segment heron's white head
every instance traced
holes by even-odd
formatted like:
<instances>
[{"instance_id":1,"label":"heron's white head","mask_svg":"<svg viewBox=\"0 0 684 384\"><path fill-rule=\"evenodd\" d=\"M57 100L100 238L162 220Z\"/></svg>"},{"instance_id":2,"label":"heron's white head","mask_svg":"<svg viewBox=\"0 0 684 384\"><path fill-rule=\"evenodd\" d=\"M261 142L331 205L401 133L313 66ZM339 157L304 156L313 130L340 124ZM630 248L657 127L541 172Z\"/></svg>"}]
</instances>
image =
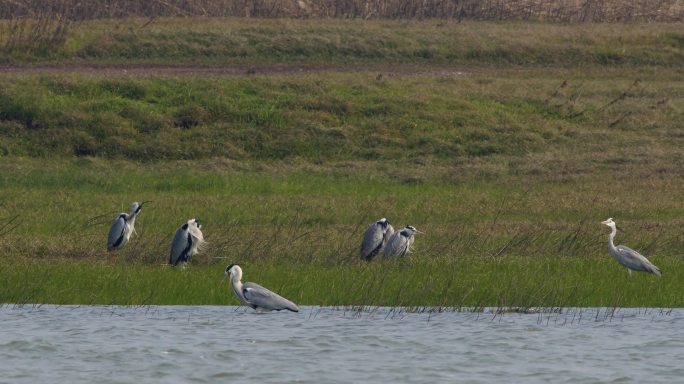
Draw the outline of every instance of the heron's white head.
<instances>
[{"instance_id":1,"label":"heron's white head","mask_svg":"<svg viewBox=\"0 0 684 384\"><path fill-rule=\"evenodd\" d=\"M188 225L191 226L198 227L196 228L201 229L202 226L198 219L195 218L191 218L193 219L188 220Z\"/></svg>"},{"instance_id":2,"label":"heron's white head","mask_svg":"<svg viewBox=\"0 0 684 384\"><path fill-rule=\"evenodd\" d=\"M418 234L422 234L425 233L418 230L414 227L410 225L406 225L405 229L409 230L413 233Z\"/></svg>"},{"instance_id":3,"label":"heron's white head","mask_svg":"<svg viewBox=\"0 0 684 384\"><path fill-rule=\"evenodd\" d=\"M383 232L386 232L391 226L390 222L385 218L382 218L375 223L379 224L383 229Z\"/></svg>"},{"instance_id":4,"label":"heron's white head","mask_svg":"<svg viewBox=\"0 0 684 384\"><path fill-rule=\"evenodd\" d=\"M613 220L613 218L609 218L604 221L603 221L600 223L608 226L612 228L614 228L616 227L616 223Z\"/></svg>"},{"instance_id":5,"label":"heron's white head","mask_svg":"<svg viewBox=\"0 0 684 384\"><path fill-rule=\"evenodd\" d=\"M141 211L142 207L142 205L146 202L141 203L137 202L134 202L131 207L131 214L134 215L138 214Z\"/></svg>"},{"instance_id":6,"label":"heron's white head","mask_svg":"<svg viewBox=\"0 0 684 384\"><path fill-rule=\"evenodd\" d=\"M231 264L226 267L224 275L225 277L230 276L232 282L233 281L240 281L242 276L242 271L239 265L233 264Z\"/></svg>"}]
</instances>

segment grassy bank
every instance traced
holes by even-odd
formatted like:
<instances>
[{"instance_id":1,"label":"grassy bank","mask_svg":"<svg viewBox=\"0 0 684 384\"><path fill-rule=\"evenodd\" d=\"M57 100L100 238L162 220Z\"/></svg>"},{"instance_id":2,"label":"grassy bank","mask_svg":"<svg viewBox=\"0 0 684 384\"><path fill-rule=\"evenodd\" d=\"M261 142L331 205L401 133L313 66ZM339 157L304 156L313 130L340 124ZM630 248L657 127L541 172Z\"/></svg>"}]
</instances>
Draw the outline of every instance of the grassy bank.
<instances>
[{"instance_id":1,"label":"grassy bank","mask_svg":"<svg viewBox=\"0 0 684 384\"><path fill-rule=\"evenodd\" d=\"M590 24L572 25L523 22L458 22L440 20L410 21L315 19L306 20L231 18L162 18L158 19L96 20L70 25L68 31L56 28L63 35L58 38L25 35L12 41L11 24L0 20L0 46L4 54L0 56L0 62L15 64L30 63L134 64L181 65L187 64L216 65L292 63L309 65L324 64L358 64L362 65L395 64L436 65L566 67L573 66L654 65L680 68L684 60L682 49L684 38L679 23L610 24Z\"/></svg>"},{"instance_id":2,"label":"grassy bank","mask_svg":"<svg viewBox=\"0 0 684 384\"><path fill-rule=\"evenodd\" d=\"M682 78L678 70L624 69L606 70L541 70L476 72L467 76L410 74L378 78L375 73L237 77L117 77L109 79L90 74L2 76L4 99L1 144L5 155L0 165L1 218L0 247L6 284L1 302L160 303L234 303L227 288L215 284L227 263L239 263L253 271L245 277L276 289L304 304L367 305L594 305L661 306L679 305L677 271L682 263L682 137L679 123L683 106ZM416 252L406 264L367 266L357 256L361 233L370 222L384 216L400 227L408 222L427 233L416 240ZM164 267L175 228L191 216L201 218L209 245L186 275ZM607 256L607 229L597 223L611 215L624 230L617 239L642 252L665 271L662 280L640 275L627 280L625 270ZM112 218L134 201L152 200L136 223L137 233L124 251L112 255L105 251L105 237ZM193 104L204 119L185 127L174 123L180 110ZM150 115L163 123L150 129ZM419 284L409 285L414 270ZM185 284L197 284L185 294Z\"/></svg>"},{"instance_id":3,"label":"grassy bank","mask_svg":"<svg viewBox=\"0 0 684 384\"><path fill-rule=\"evenodd\" d=\"M540 258L512 257L499 259L463 258L447 263L430 261L349 265L333 267L260 263L245 264L245 281L256 281L303 305L441 307L462 307L477 308L485 306L548 307L580 306L585 307L607 306L618 307L650 306L655 307L682 307L684 302L680 293L684 287L680 261L661 260L661 267L668 272L663 279L641 274L630 276L610 259L576 258L561 258L551 256ZM200 266L179 270L164 266L154 266L81 262L6 264L0 270L0 276L6 283L0 289L3 302L16 303L96 304L113 305L239 305L227 281L221 282L224 265Z\"/></svg>"},{"instance_id":4,"label":"grassy bank","mask_svg":"<svg viewBox=\"0 0 684 384\"><path fill-rule=\"evenodd\" d=\"M235 304L228 287L217 285L227 263L240 263L245 269L245 280L263 283L303 304L349 305L538 306L681 306L682 281L681 192L684 182L657 174L639 179L644 187L606 189L606 181L622 182L605 173L561 183L554 178L500 174L498 179L452 183L435 180L409 184L362 168L347 169L304 164L232 169L230 165L190 163L140 164L121 161L55 160L50 166L31 159L7 159L2 168L2 215L8 224L0 236L3 285L0 296L2 302L92 303L105 304ZM409 222L427 233L416 238L416 250L407 261L395 263L363 263L356 254L364 226L383 215L399 226ZM200 217L208 245L186 272L165 267L172 234L185 218ZM617 239L644 253L665 272L662 279L640 273L631 277L609 256L606 244L608 230L598 222L612 215L623 229ZM111 219L133 200L151 199L136 222L137 234L122 252L111 254L105 251L105 238Z\"/></svg>"},{"instance_id":5,"label":"grassy bank","mask_svg":"<svg viewBox=\"0 0 684 384\"><path fill-rule=\"evenodd\" d=\"M0 73L0 278L0 302L131 304L235 304L228 287L216 283L228 263L244 265L247 280L265 284L302 304L441 306L681 306L682 225L684 85L678 36L671 25L589 26L585 29L537 24L457 24L430 22L286 21L209 20L200 24L164 19L131 33L136 21L101 21L67 39L64 47L39 56L12 57L20 62L63 60L76 71ZM338 63L357 63L336 71L228 76L172 73L166 75L80 72L74 61L94 65L128 62L186 65L196 59L204 66L232 56L218 49L254 49L228 63ZM424 231L408 261L365 264L358 257L359 240L368 223L386 216L397 228L409 223ZM606 245L608 229L598 222L612 216L623 229L616 239L645 254L665 272L662 280L642 274L631 277L609 256ZM165 267L174 230L190 217L200 218L208 245L185 272ZM122 252L106 253L104 240L113 217L135 201L151 200L136 222L137 233ZM195 35L200 47L217 32L221 36L205 56L182 44ZM597 60L603 49L618 50L618 60ZM462 56L474 44L475 50L494 49L496 54ZM406 52L424 49L427 54L408 57ZM220 29L236 24L234 35ZM329 43L334 36L354 39ZM129 56L120 54L125 47L134 47Z\"/></svg>"},{"instance_id":6,"label":"grassy bank","mask_svg":"<svg viewBox=\"0 0 684 384\"><path fill-rule=\"evenodd\" d=\"M360 166L345 168L305 165L256 165L261 169L231 169L220 164L174 163L147 165L125 162L52 160L49 166L37 160L6 159L1 166L3 202L0 213L5 222L17 216L1 233L0 242L7 251L2 257L8 259L82 259L117 262L122 260L154 265L166 262L173 232L187 218L200 217L210 247L194 261L199 264L252 261L284 262L298 264L338 265L356 262L361 233L369 223L385 215L398 227L410 223L427 233L416 241L418 260L452 260L460 257L527 256L531 258L555 255L559 257L589 256L600 258L607 257L606 242L608 230L597 223L607 217L614 216L624 231L617 238L650 255L681 258L682 243L679 228L683 211L680 201L684 181L656 174L639 178L639 187L619 188L625 181L607 172L560 183L553 174L536 176L499 174L497 178L454 183L435 180L409 183ZM137 221L135 240L120 254L108 254L105 250L105 236L116 213L128 210L132 201L151 200ZM429 173L430 166L411 171Z\"/></svg>"},{"instance_id":7,"label":"grassy bank","mask_svg":"<svg viewBox=\"0 0 684 384\"><path fill-rule=\"evenodd\" d=\"M645 147L649 157L668 157L662 166L681 162L680 116L684 105L684 75L679 70L638 68L634 69L586 69L474 70L470 71L440 70L398 75L391 72L325 73L260 76L183 76L106 76L75 74L57 75L0 75L0 154L8 156L93 156L143 161L204 159L220 157L240 161L264 161L302 159L308 162L416 160L451 165L477 157L497 155L522 165L535 164L524 158L531 154L561 154L554 162L587 154L589 164L573 163L579 167L642 163Z\"/></svg>"}]
</instances>

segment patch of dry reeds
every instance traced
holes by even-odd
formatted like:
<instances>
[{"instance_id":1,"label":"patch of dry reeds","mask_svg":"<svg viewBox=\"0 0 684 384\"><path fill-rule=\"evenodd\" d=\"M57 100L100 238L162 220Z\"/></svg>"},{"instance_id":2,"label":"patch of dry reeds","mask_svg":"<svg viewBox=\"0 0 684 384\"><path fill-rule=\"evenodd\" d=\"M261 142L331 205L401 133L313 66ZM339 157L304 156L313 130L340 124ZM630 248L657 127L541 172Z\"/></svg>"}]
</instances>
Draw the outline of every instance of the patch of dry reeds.
<instances>
[{"instance_id":1,"label":"patch of dry reeds","mask_svg":"<svg viewBox=\"0 0 684 384\"><path fill-rule=\"evenodd\" d=\"M62 0L45 2L19 1L10 1L0 2L0 19L4 19L6 24L4 28L0 28L0 42L2 42L2 51L9 52L18 51L35 52L64 44L70 25L78 18L77 9L71 0Z\"/></svg>"},{"instance_id":2,"label":"patch of dry reeds","mask_svg":"<svg viewBox=\"0 0 684 384\"><path fill-rule=\"evenodd\" d=\"M85 2L77 0L5 0L0 3L0 19L12 19L42 15L66 16L72 20L135 17L194 16L223 17L318 17L392 19L415 18L439 18L465 20L540 20L558 22L589 22L682 21L684 14L684 3L676 0L637 0L633 1L619 0L514 0L510 1L490 0L252 0L155 0L147 1L125 0L102 0Z\"/></svg>"}]
</instances>

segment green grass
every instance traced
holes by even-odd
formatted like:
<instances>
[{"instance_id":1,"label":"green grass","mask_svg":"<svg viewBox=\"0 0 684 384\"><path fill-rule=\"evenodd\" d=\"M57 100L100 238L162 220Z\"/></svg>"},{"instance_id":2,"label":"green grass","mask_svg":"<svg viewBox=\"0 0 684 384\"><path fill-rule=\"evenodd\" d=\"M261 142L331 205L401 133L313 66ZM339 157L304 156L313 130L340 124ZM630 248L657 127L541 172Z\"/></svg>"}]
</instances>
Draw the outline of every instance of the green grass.
<instances>
[{"instance_id":1,"label":"green grass","mask_svg":"<svg viewBox=\"0 0 684 384\"><path fill-rule=\"evenodd\" d=\"M632 142L653 150L651 156L667 156L684 142L678 122L684 105L684 89L681 71L642 69L533 70L525 71L492 70L460 74L450 70L444 74L385 76L378 80L375 72L246 77L105 77L90 75L0 75L0 155L41 157L58 156L92 156L146 161L227 158L238 161L302 160L317 164L345 161L389 161L406 160L452 165L456 161L479 157L499 156L518 160L532 154L568 152L573 159L587 152L596 167L615 166L607 161L635 161ZM525 165L525 161L508 162L512 166Z\"/></svg>"},{"instance_id":2,"label":"green grass","mask_svg":"<svg viewBox=\"0 0 684 384\"><path fill-rule=\"evenodd\" d=\"M63 44L34 45L35 38L2 55L1 61L12 63L66 62L112 64L142 63L179 65L192 63L211 65L287 63L320 64L374 64L395 63L413 64L559 66L597 65L601 66L624 65L651 65L679 67L684 60L681 48L682 32L677 23L594 24L569 25L526 22L450 22L442 20L412 21L315 19L302 20L282 19L205 18L160 18L148 25L148 19L86 21L72 26ZM0 22L0 47L8 35L6 23Z\"/></svg>"},{"instance_id":3,"label":"green grass","mask_svg":"<svg viewBox=\"0 0 684 384\"><path fill-rule=\"evenodd\" d=\"M561 258L551 256L540 258L513 257L488 259L463 257L448 263L409 260L391 263L379 263L324 267L313 265L292 265L273 263L245 263L245 281L254 281L272 289L302 305L354 306L453 307L481 308L487 306L512 307L562 307L571 306L592 307L599 306L620 307L647 306L658 307L681 307L684 303L680 294L683 278L680 263L669 261L660 264L667 272L663 279L643 274L629 275L612 260L587 258ZM82 262L33 263L11 263L0 269L0 275L5 283L0 289L3 302L22 303L149 305L239 305L227 281L221 281L224 265L194 266L183 271L169 267L134 264L107 264Z\"/></svg>"},{"instance_id":4,"label":"green grass","mask_svg":"<svg viewBox=\"0 0 684 384\"><path fill-rule=\"evenodd\" d=\"M625 188L605 191L606 173L571 184L539 179L529 186L516 176L501 175L500 179L456 184L433 181L410 185L387 177L375 179L357 169L346 174L329 174L330 169L294 166L256 170L206 169L194 163L146 164L79 159L69 160L52 159L49 165L37 160L8 158L2 165L2 218L18 217L0 232L2 279L9 282L0 291L0 302L96 303L101 304L235 304L228 287L217 285L227 263L240 263L245 269L245 280L259 282L303 304L338 305L466 306L680 306L682 252L681 219L683 213L678 196L683 183L656 175L642 180L649 188ZM406 261L364 263L357 256L361 235L367 224L384 215L399 226L409 222L427 233L416 238L416 251ZM200 217L208 246L185 272L165 267L173 231L189 217ZM611 215L624 230L617 239L641 251L665 272L663 278L642 274L629 275L609 256L606 244L608 229L598 223ZM137 233L122 252L106 253L105 240L110 220L134 200L151 200L136 222Z\"/></svg>"},{"instance_id":5,"label":"green grass","mask_svg":"<svg viewBox=\"0 0 684 384\"><path fill-rule=\"evenodd\" d=\"M96 303L101 304L236 304L227 286L217 285L227 263L243 264L246 280L259 282L302 304L339 305L468 306L682 306L682 198L684 74L676 64L682 52L664 49L674 25L588 26L589 31L563 25L489 23L456 25L428 22L258 21L259 29L242 20L217 20L185 26L166 18L136 34L136 38L164 44L164 35L205 28L207 33L230 33L212 26L234 23L236 38L252 33L255 50L262 40L277 44L281 28L307 43L359 27L358 38L379 36L388 44L381 55L351 56L354 71L252 76L102 75L87 72L2 74L0 78L0 280L0 302ZM447 44L444 39L493 39L490 46L517 52L523 42L541 50L545 44L563 60L515 61L518 68L500 67L508 62L484 55L469 61L450 60L447 53L426 55L412 64L398 59L407 50L433 44L415 30L436 31L432 50L467 49L461 44ZM357 252L366 225L385 216L397 227L410 223L426 233L416 238L415 253L400 263L362 263ZM128 31L103 20L69 38L65 47L41 59L101 64L116 62L118 34ZM187 218L199 217L208 245L186 271L165 267L173 233ZM640 273L631 277L609 256L606 244L608 229L599 222L613 216L622 229L616 240L640 251L664 271L662 279ZM122 252L106 253L105 238L112 219L134 201L150 200L136 222L137 233ZM309 56L276 55L271 48L244 56L244 63L334 62L341 56L335 49L321 50L319 43ZM611 64L613 53L602 62L567 57L563 50L578 45L595 55L601 45L638 58ZM73 58L84 45L112 35L111 56ZM189 63L162 47L152 63ZM479 63L476 67L453 68L454 63ZM365 42L347 43L363 50ZM418 72L415 63L430 64Z\"/></svg>"}]
</instances>

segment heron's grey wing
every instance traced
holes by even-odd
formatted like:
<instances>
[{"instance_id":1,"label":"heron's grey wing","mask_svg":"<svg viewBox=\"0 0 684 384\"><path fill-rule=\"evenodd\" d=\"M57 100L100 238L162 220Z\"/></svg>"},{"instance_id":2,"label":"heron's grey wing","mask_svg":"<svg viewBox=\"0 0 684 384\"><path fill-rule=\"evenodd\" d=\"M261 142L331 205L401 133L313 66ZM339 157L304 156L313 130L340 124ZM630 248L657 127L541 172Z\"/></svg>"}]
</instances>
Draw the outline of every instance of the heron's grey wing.
<instances>
[{"instance_id":1,"label":"heron's grey wing","mask_svg":"<svg viewBox=\"0 0 684 384\"><path fill-rule=\"evenodd\" d=\"M245 298L249 303L259 308L270 310L281 310L286 309L297 313L299 310L298 306L291 301L286 299L279 295L255 283L248 282L243 285L242 291Z\"/></svg>"},{"instance_id":2,"label":"heron's grey wing","mask_svg":"<svg viewBox=\"0 0 684 384\"><path fill-rule=\"evenodd\" d=\"M661 276L661 270L653 264L644 256L635 250L623 245L618 245L616 248L620 254L621 257L626 267L636 271L642 271L652 273Z\"/></svg>"},{"instance_id":3,"label":"heron's grey wing","mask_svg":"<svg viewBox=\"0 0 684 384\"><path fill-rule=\"evenodd\" d=\"M400 257L405 254L405 250L407 243L407 238L401 235L401 232L395 232L390 238L388 242L385 247L384 253L385 257Z\"/></svg>"},{"instance_id":4,"label":"heron's grey wing","mask_svg":"<svg viewBox=\"0 0 684 384\"><path fill-rule=\"evenodd\" d=\"M373 257L377 255L381 248L383 243L383 235L382 228L378 223L374 223L366 230L361 246L361 258L365 260L370 261Z\"/></svg>"},{"instance_id":5,"label":"heron's grey wing","mask_svg":"<svg viewBox=\"0 0 684 384\"><path fill-rule=\"evenodd\" d=\"M404 257L409 252L409 248L412 242L412 238L403 236L398 236L400 240L397 251L399 257Z\"/></svg>"},{"instance_id":6,"label":"heron's grey wing","mask_svg":"<svg viewBox=\"0 0 684 384\"><path fill-rule=\"evenodd\" d=\"M120 214L113 222L110 229L108 236L108 242L107 249L110 251L117 248L121 243L123 241L125 225L125 214Z\"/></svg>"},{"instance_id":7,"label":"heron's grey wing","mask_svg":"<svg viewBox=\"0 0 684 384\"><path fill-rule=\"evenodd\" d=\"M174 236L172 243L171 251L170 255L169 264L176 266L180 261L185 259L185 256L189 250L191 246L191 241L188 236L187 223L177 230Z\"/></svg>"}]
</instances>

